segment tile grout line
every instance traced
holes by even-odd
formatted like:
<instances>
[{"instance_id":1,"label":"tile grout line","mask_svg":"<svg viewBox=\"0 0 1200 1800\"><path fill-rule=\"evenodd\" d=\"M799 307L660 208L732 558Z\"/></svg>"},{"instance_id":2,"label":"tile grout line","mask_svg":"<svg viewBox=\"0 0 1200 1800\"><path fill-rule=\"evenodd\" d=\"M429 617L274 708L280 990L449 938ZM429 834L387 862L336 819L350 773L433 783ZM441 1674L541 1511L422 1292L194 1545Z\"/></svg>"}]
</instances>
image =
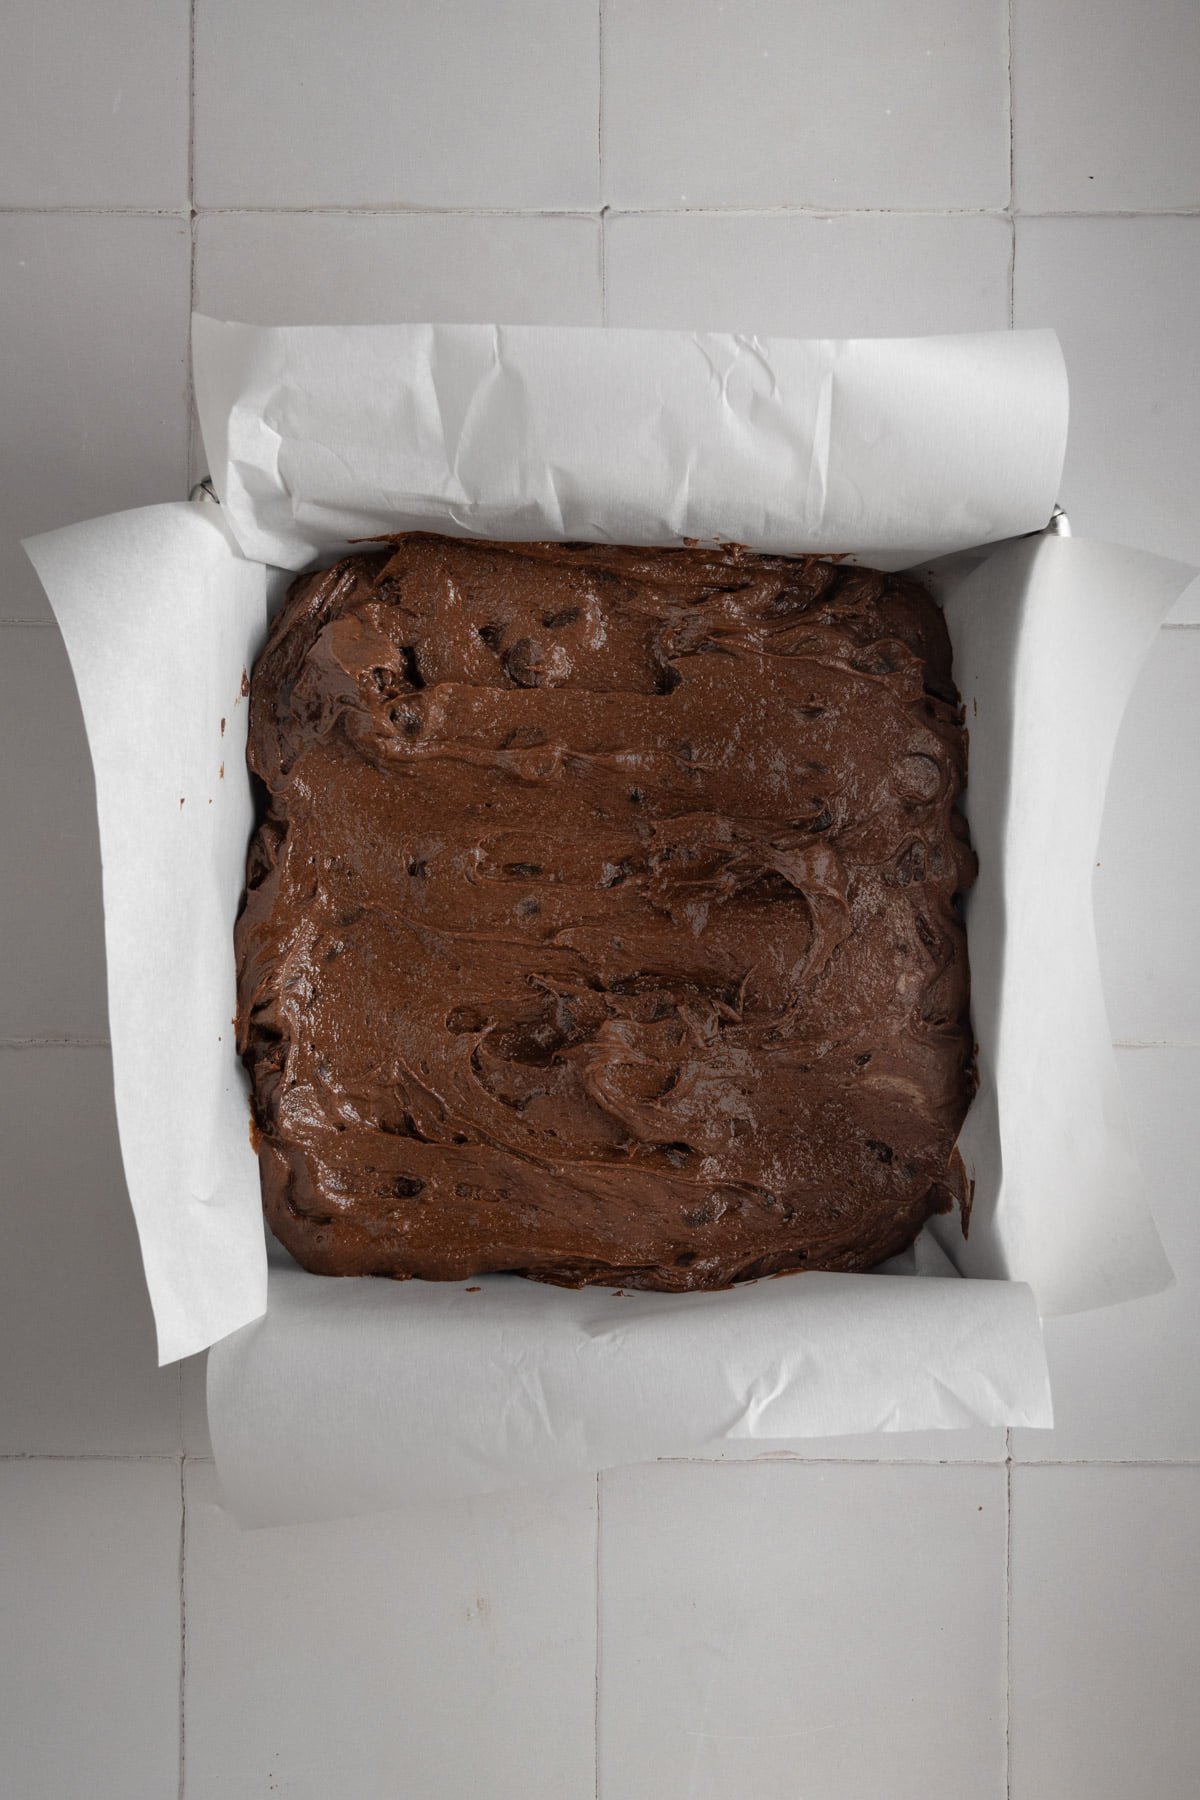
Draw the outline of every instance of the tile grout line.
<instances>
[{"instance_id":1,"label":"tile grout line","mask_svg":"<svg viewBox=\"0 0 1200 1800\"><path fill-rule=\"evenodd\" d=\"M607 289L607 212L604 164L604 0L597 0L598 35L597 40L598 65L597 132L597 161L600 241L600 322L603 327L608 325Z\"/></svg>"},{"instance_id":2,"label":"tile grout line","mask_svg":"<svg viewBox=\"0 0 1200 1800\"><path fill-rule=\"evenodd\" d=\"M195 451L195 406L191 335L191 317L196 301L196 276L197 212L195 202L195 136L196 0L190 0L189 31L187 184L188 191L189 269L188 313L186 325L186 341L187 347L185 393L185 499L190 492Z\"/></svg>"},{"instance_id":3,"label":"tile grout line","mask_svg":"<svg viewBox=\"0 0 1200 1800\"><path fill-rule=\"evenodd\" d=\"M187 103L187 195L189 216L195 211L195 187L194 178L195 156L195 82L196 0L189 0L188 90Z\"/></svg>"},{"instance_id":4,"label":"tile grout line","mask_svg":"<svg viewBox=\"0 0 1200 1800\"><path fill-rule=\"evenodd\" d=\"M526 207L444 206L415 202L366 202L304 206L264 203L259 205L156 208L117 205L103 206L0 206L0 216L130 217L190 219L196 217L357 217L575 219L596 218L601 206ZM712 217L792 217L824 220L844 218L987 218L1120 220L1200 218L1200 206L1167 208L1024 209L1015 205L963 207L847 207L830 204L779 202L756 206L744 203L706 206L620 205L610 208L617 215L635 217L707 216Z\"/></svg>"},{"instance_id":5,"label":"tile grout line","mask_svg":"<svg viewBox=\"0 0 1200 1800\"><path fill-rule=\"evenodd\" d=\"M599 1751L600 1739L600 1654L601 1632L600 1581L602 1471L597 1470L595 1478L596 1525L594 1577L595 1596L594 1600L595 1614L593 1741L594 1785L595 1800L601 1800Z\"/></svg>"},{"instance_id":6,"label":"tile grout line","mask_svg":"<svg viewBox=\"0 0 1200 1800\"><path fill-rule=\"evenodd\" d=\"M178 1707L179 1765L178 1800L185 1800L185 1731L186 1719L185 1704L186 1682L186 1558L187 1536L186 1475L187 1456L180 1457L180 1544L179 1567L180 1645L180 1665Z\"/></svg>"},{"instance_id":7,"label":"tile grout line","mask_svg":"<svg viewBox=\"0 0 1200 1800\"><path fill-rule=\"evenodd\" d=\"M74 1048L84 1049L111 1048L111 1039L106 1035L70 1034L59 1034L49 1033L7 1038L0 1038L0 1050L22 1051L47 1049Z\"/></svg>"},{"instance_id":8,"label":"tile grout line","mask_svg":"<svg viewBox=\"0 0 1200 1800\"><path fill-rule=\"evenodd\" d=\"M1006 53L1008 128L1008 175L1009 187L1007 211L1010 238L1008 268L1008 322L1010 331L1015 327L1015 276L1016 250L1014 124L1013 41L1013 0L1008 0L1006 11Z\"/></svg>"},{"instance_id":9,"label":"tile grout line","mask_svg":"<svg viewBox=\"0 0 1200 1800\"><path fill-rule=\"evenodd\" d=\"M117 1463L180 1463L183 1452L69 1452L12 1451L0 1453L0 1463L30 1462Z\"/></svg>"},{"instance_id":10,"label":"tile grout line","mask_svg":"<svg viewBox=\"0 0 1200 1800\"><path fill-rule=\"evenodd\" d=\"M1182 1050L1192 1050L1200 1048L1200 1040L1192 1039L1175 1040L1171 1039L1113 1039L1113 1048L1120 1050L1154 1050L1159 1049Z\"/></svg>"},{"instance_id":11,"label":"tile grout line","mask_svg":"<svg viewBox=\"0 0 1200 1800\"><path fill-rule=\"evenodd\" d=\"M0 217L105 217L164 218L185 219L188 215L187 207L144 207L133 205L48 205L0 205Z\"/></svg>"},{"instance_id":12,"label":"tile grout line","mask_svg":"<svg viewBox=\"0 0 1200 1800\"><path fill-rule=\"evenodd\" d=\"M1012 1435L1011 1428L1006 1430L1005 1490L1006 1494L1005 1519L1006 1528L1005 1539L1005 1786L1006 1800L1011 1800L1012 1791L1011 1774L1012 1656Z\"/></svg>"},{"instance_id":13,"label":"tile grout line","mask_svg":"<svg viewBox=\"0 0 1200 1800\"><path fill-rule=\"evenodd\" d=\"M649 1466L688 1466L736 1470L751 1467L819 1467L835 1466L884 1469L925 1468L995 1469L1005 1465L1007 1457L941 1458L860 1456L816 1457L797 1452L746 1458L718 1458L698 1456L667 1456L655 1458ZM55 1452L33 1451L0 1451L0 1463L34 1462L215 1464L215 1456L186 1452ZM1088 1468L1200 1469L1200 1454L1190 1457L1085 1457L1011 1458L1012 1466L1025 1469Z\"/></svg>"},{"instance_id":14,"label":"tile grout line","mask_svg":"<svg viewBox=\"0 0 1200 1800\"><path fill-rule=\"evenodd\" d=\"M597 0L597 186L598 208L602 219L605 210L604 161L604 9L603 0Z\"/></svg>"},{"instance_id":15,"label":"tile grout line","mask_svg":"<svg viewBox=\"0 0 1200 1800\"><path fill-rule=\"evenodd\" d=\"M1200 1469L1200 1456L1175 1458L1132 1457L1128 1458L1082 1457L1015 1458L1008 1456L955 1458L856 1456L807 1456L802 1451L780 1454L769 1453L758 1457L721 1458L697 1456L667 1456L656 1458L652 1466L689 1466L735 1470L750 1467L867 1467L883 1469L924 1468L997 1469L1011 1460L1013 1466L1025 1468L1171 1468Z\"/></svg>"},{"instance_id":16,"label":"tile grout line","mask_svg":"<svg viewBox=\"0 0 1200 1800\"><path fill-rule=\"evenodd\" d=\"M163 218L186 220L195 214L203 218L336 218L517 218L521 220L579 220L596 217L601 208L575 204L556 207L443 207L417 201L360 200L302 207L266 202L238 207L121 207L75 207L47 205L40 207L0 207L0 218ZM1193 220L1200 217L1200 207L932 207L844 207L792 200L751 205L747 203L687 207L616 205L611 210L629 218L685 218L699 214L704 218L812 218L818 220L889 218L912 220L971 218L1021 218L1025 220Z\"/></svg>"}]
</instances>

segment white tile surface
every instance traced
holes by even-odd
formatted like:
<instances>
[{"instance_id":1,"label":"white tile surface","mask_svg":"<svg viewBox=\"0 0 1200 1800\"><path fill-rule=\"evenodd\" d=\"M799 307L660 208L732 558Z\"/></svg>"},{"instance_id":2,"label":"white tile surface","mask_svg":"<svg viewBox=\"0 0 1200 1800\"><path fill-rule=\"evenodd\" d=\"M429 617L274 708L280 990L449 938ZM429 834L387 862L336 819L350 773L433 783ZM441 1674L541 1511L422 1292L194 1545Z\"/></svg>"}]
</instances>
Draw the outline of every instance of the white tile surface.
<instances>
[{"instance_id":1,"label":"white tile surface","mask_svg":"<svg viewBox=\"0 0 1200 1800\"><path fill-rule=\"evenodd\" d=\"M96 205L177 208L187 207L189 15L188 0L50 0L44 4L6 7L4 55L0 63L0 206Z\"/></svg>"},{"instance_id":2,"label":"white tile surface","mask_svg":"<svg viewBox=\"0 0 1200 1800\"><path fill-rule=\"evenodd\" d=\"M1094 888L1097 930L1110 1026L1116 1040L1200 1042L1200 957L1198 953L1196 894L1200 892L1200 630L1167 630L1160 633L1133 696L1118 738L1100 842Z\"/></svg>"},{"instance_id":3,"label":"white tile surface","mask_svg":"<svg viewBox=\"0 0 1200 1800\"><path fill-rule=\"evenodd\" d=\"M0 1696L0 1766L4 1793L18 1800L162 1800L178 1792L180 1479L175 1462L9 1462L0 1463Z\"/></svg>"},{"instance_id":4,"label":"white tile surface","mask_svg":"<svg viewBox=\"0 0 1200 1800\"><path fill-rule=\"evenodd\" d=\"M195 195L202 206L410 205L557 208L595 205L598 188L598 10L594 0L511 0L502 8L477 0L447 6L425 0L396 7L358 0L334 9L313 0L301 0L284 13L270 0L203 0L196 13Z\"/></svg>"},{"instance_id":5,"label":"white tile surface","mask_svg":"<svg viewBox=\"0 0 1200 1800\"><path fill-rule=\"evenodd\" d=\"M1196 78L1200 63L1200 8L1191 0L1141 0L1134 6L1119 0L1013 0L1014 170L1016 204L1025 211L1156 210L1200 206L1200 110L1196 105Z\"/></svg>"},{"instance_id":6,"label":"white tile surface","mask_svg":"<svg viewBox=\"0 0 1200 1800\"><path fill-rule=\"evenodd\" d=\"M1187 1800L1196 1793L1200 1761L1200 1715L1194 1701L1200 1676L1200 1468L1048 1468L1014 1470L1012 1501L1012 1800L1128 1800L1133 1794Z\"/></svg>"},{"instance_id":7,"label":"white tile surface","mask_svg":"<svg viewBox=\"0 0 1200 1800\"><path fill-rule=\"evenodd\" d=\"M208 215L198 221L196 305L201 312L258 323L334 324L406 321L598 324L600 320L600 226L596 218L439 215L253 214Z\"/></svg>"},{"instance_id":8,"label":"white tile surface","mask_svg":"<svg viewBox=\"0 0 1200 1800\"><path fill-rule=\"evenodd\" d=\"M18 541L23 536L114 510L186 495L186 366L190 255L187 223L176 218L0 215L0 401L0 618L47 618L47 602Z\"/></svg>"},{"instance_id":9,"label":"white tile surface","mask_svg":"<svg viewBox=\"0 0 1200 1800\"><path fill-rule=\"evenodd\" d=\"M84 726L65 648L57 630L28 626L0 627L0 767L10 773L0 784L0 844L4 846L5 878L0 885L0 942L6 946L5 975L0 992L0 1040L43 1034L105 1035L107 1026L100 862L93 779Z\"/></svg>"},{"instance_id":10,"label":"white tile surface","mask_svg":"<svg viewBox=\"0 0 1200 1800\"><path fill-rule=\"evenodd\" d=\"M755 0L737 7L717 0L605 0L603 18L603 183L605 200L617 206L779 206L918 208L1004 207L1009 189L1006 53L1007 15L1003 0L914 0L902 9L885 0L845 0L838 6L795 5L792 0Z\"/></svg>"},{"instance_id":11,"label":"white tile surface","mask_svg":"<svg viewBox=\"0 0 1200 1800\"><path fill-rule=\"evenodd\" d=\"M1004 1793L1005 1477L1002 1469L659 1464L606 1475L601 1490L599 1800L734 1800L857 1800L872 1794L895 1800L999 1800Z\"/></svg>"},{"instance_id":12,"label":"white tile surface","mask_svg":"<svg viewBox=\"0 0 1200 1800\"><path fill-rule=\"evenodd\" d=\"M1053 1432L1013 1431L1013 1457L1024 1460L1200 1460L1200 1171L1200 1050L1124 1050L1118 1054L1122 1081L1158 1226L1176 1276L1176 1285L1162 1294L1104 1311L1047 1321L1046 1338L1057 1424Z\"/></svg>"},{"instance_id":13,"label":"white tile surface","mask_svg":"<svg viewBox=\"0 0 1200 1800\"><path fill-rule=\"evenodd\" d=\"M152 1317L120 1162L108 1050L55 1048L39 1050L0 1049L0 1140L5 1150L0 1187L0 1233L6 1249L0 1264L0 1315L4 1322L4 1353L0 1360L0 1454L175 1453L179 1447L179 1376L176 1368L158 1369Z\"/></svg>"},{"instance_id":14,"label":"white tile surface","mask_svg":"<svg viewBox=\"0 0 1200 1800\"><path fill-rule=\"evenodd\" d=\"M1195 329L1195 297L1200 288L1200 218L1086 219L1018 219L1015 270L1015 321L1018 326L1054 326L1062 340L1071 386L1071 417L1062 498L1076 533L1136 545L1200 565L1200 431L1200 338Z\"/></svg>"},{"instance_id":15,"label":"white tile surface","mask_svg":"<svg viewBox=\"0 0 1200 1800\"><path fill-rule=\"evenodd\" d=\"M870 336L1006 329L1011 228L1005 217L894 216L814 217L796 214L687 214L611 215L606 221L605 267L608 323L615 325L697 329L725 329L794 336Z\"/></svg>"},{"instance_id":16,"label":"white tile surface","mask_svg":"<svg viewBox=\"0 0 1200 1800\"><path fill-rule=\"evenodd\" d=\"M393 1800L403 1796L488 1796L488 1800L570 1800L593 1792L595 1565L594 1482L340 1524L242 1533L219 1508L213 1466L188 1463L186 1744L187 1800L279 1792L294 1800Z\"/></svg>"}]
</instances>

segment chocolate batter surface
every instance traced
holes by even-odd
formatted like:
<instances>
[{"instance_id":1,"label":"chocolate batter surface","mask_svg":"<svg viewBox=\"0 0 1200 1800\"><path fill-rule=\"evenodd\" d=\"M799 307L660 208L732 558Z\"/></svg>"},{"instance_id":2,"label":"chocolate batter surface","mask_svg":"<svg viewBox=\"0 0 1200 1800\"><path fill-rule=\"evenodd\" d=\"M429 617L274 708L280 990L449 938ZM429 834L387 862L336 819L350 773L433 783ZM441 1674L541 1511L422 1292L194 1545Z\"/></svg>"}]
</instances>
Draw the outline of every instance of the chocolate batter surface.
<instances>
[{"instance_id":1,"label":"chocolate batter surface","mask_svg":"<svg viewBox=\"0 0 1200 1800\"><path fill-rule=\"evenodd\" d=\"M547 1280L685 1290L795 1269L863 1270L903 1248L955 1191L953 1146L973 1088L966 943L955 902L975 868L956 800L965 779L965 741L942 614L924 591L903 578L821 562L720 551L464 542L413 533L296 581L252 677L249 762L268 792L237 932L240 1048L252 1079L265 1209L273 1231L304 1266L323 1273L457 1279L505 1269Z\"/></svg>"}]
</instances>

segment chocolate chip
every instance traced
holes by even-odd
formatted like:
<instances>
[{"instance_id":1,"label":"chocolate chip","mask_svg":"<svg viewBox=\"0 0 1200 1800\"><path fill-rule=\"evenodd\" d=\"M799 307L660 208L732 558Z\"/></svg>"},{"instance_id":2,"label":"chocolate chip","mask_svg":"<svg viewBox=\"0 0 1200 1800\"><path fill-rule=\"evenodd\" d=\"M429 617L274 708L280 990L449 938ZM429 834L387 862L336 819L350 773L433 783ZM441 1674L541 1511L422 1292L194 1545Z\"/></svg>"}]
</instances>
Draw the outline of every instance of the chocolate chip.
<instances>
[{"instance_id":1,"label":"chocolate chip","mask_svg":"<svg viewBox=\"0 0 1200 1800\"><path fill-rule=\"evenodd\" d=\"M527 637L519 640L509 649L503 660L504 671L517 686L525 688L535 688L540 684L541 646L533 639Z\"/></svg>"},{"instance_id":2,"label":"chocolate chip","mask_svg":"<svg viewBox=\"0 0 1200 1800\"><path fill-rule=\"evenodd\" d=\"M418 664L416 646L402 646L399 653L402 661L403 673L411 688L415 690L423 689L426 684Z\"/></svg>"},{"instance_id":3,"label":"chocolate chip","mask_svg":"<svg viewBox=\"0 0 1200 1800\"><path fill-rule=\"evenodd\" d=\"M445 1017L445 1028L453 1035L475 1034L487 1028L488 1022L487 1016L476 1006L462 1005L451 1009Z\"/></svg>"}]
</instances>

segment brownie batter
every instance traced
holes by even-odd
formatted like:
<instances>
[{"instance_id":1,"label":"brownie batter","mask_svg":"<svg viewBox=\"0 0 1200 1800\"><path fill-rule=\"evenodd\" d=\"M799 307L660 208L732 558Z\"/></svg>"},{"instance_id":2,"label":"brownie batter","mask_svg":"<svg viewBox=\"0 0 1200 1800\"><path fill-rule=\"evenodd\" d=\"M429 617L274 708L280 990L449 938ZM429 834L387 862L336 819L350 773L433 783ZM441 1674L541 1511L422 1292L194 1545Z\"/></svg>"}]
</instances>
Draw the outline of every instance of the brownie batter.
<instances>
[{"instance_id":1,"label":"brownie batter","mask_svg":"<svg viewBox=\"0 0 1200 1800\"><path fill-rule=\"evenodd\" d=\"M265 1209L274 1234L311 1271L452 1280L507 1270L550 1281L686 1290L796 1269L864 1270L899 1250L956 1194L954 1143L974 1087L966 947L957 901L975 869L960 812L966 749L944 620L928 594L905 578L819 561L719 551L465 542L412 533L296 581L252 677L249 758L267 793L237 932L240 1048L252 1080Z\"/></svg>"}]
</instances>

